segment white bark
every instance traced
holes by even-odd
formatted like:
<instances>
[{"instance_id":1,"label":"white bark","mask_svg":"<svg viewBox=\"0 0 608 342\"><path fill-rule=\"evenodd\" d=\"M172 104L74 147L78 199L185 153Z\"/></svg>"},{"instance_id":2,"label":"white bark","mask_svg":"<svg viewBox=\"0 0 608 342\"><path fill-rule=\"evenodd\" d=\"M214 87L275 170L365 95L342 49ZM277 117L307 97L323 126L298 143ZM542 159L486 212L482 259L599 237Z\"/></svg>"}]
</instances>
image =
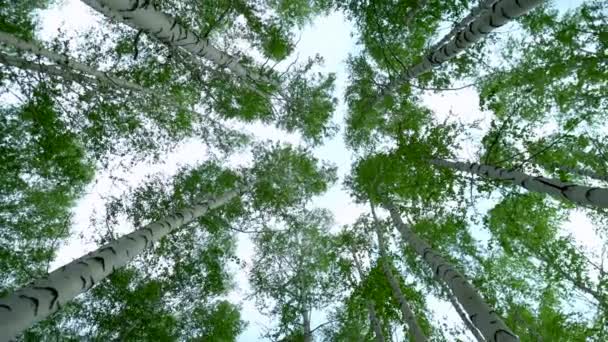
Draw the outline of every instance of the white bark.
<instances>
[{"instance_id":1,"label":"white bark","mask_svg":"<svg viewBox=\"0 0 608 342\"><path fill-rule=\"evenodd\" d=\"M470 23L484 13L487 13L498 0L480 0L479 4L471 10L471 11L467 16L454 26L452 30L447 34L439 41L432 46L429 50L431 52L438 50L442 46L451 40L458 33L463 30L467 28Z\"/></svg>"},{"instance_id":2,"label":"white bark","mask_svg":"<svg viewBox=\"0 0 608 342\"><path fill-rule=\"evenodd\" d=\"M440 285L443 291L448 298L453 307L465 325L478 342L486 342L486 341L481 334L477 328L475 327L467 316L462 307L451 291L441 279L436 279Z\"/></svg>"},{"instance_id":3,"label":"white bark","mask_svg":"<svg viewBox=\"0 0 608 342\"><path fill-rule=\"evenodd\" d=\"M608 189L604 188L583 186L543 177L534 177L519 171L511 171L488 165L460 162L454 162L443 160L432 160L431 163L438 166L454 169L498 180L507 181L520 186L530 191L547 194L557 198L568 200L582 205L603 208L608 208Z\"/></svg>"},{"instance_id":4,"label":"white bark","mask_svg":"<svg viewBox=\"0 0 608 342\"><path fill-rule=\"evenodd\" d=\"M419 63L410 67L406 72L402 74L388 85L380 94L381 95L372 103L376 104L385 96L393 93L399 85L403 84L415 78L450 59L480 40L492 31L504 25L510 21L525 14L536 6L542 3L544 0L497 0L488 11L482 13L463 27L455 34L449 35L447 41L433 50Z\"/></svg>"},{"instance_id":5,"label":"white bark","mask_svg":"<svg viewBox=\"0 0 608 342\"><path fill-rule=\"evenodd\" d=\"M18 49L32 53L36 55L44 57L57 64L66 67L76 70L96 78L101 83L108 85L115 85L123 88L140 92L149 93L148 89L129 81L120 78L106 72L100 71L87 65L71 59L65 55L60 54L41 47L37 45L20 39L10 34L0 31L0 42Z\"/></svg>"},{"instance_id":6,"label":"white bark","mask_svg":"<svg viewBox=\"0 0 608 342\"><path fill-rule=\"evenodd\" d=\"M151 1L143 0L81 0L86 4L103 14L126 24L137 30L142 30L160 41L173 47L183 49L192 55L206 59L223 68L227 68L240 78L246 80L268 83L278 86L276 83L257 73L247 69L234 57L212 46L208 39L201 38L179 23L177 19L155 9Z\"/></svg>"},{"instance_id":7,"label":"white bark","mask_svg":"<svg viewBox=\"0 0 608 342\"><path fill-rule=\"evenodd\" d=\"M481 332L487 341L492 342L516 342L520 340L505 324L492 308L491 309L479 293L465 278L462 274L458 271L440 255L432 249L430 245L415 234L408 225L403 222L397 209L390 202L385 204L391 215L393 222L400 232L404 240L422 257L423 261L429 265L437 277L444 281L461 304L468 314L471 321Z\"/></svg>"},{"instance_id":8,"label":"white bark","mask_svg":"<svg viewBox=\"0 0 608 342\"><path fill-rule=\"evenodd\" d=\"M159 221L152 223L119 238L82 257L15 291L0 299L0 342L8 341L27 328L58 310L64 305L78 295L86 291L108 276L116 269L124 266L147 248L167 235L175 229L188 223L205 214L210 210L221 206L243 193L244 189L236 189L228 192L214 199L200 201L190 208L181 210Z\"/></svg>"},{"instance_id":9,"label":"white bark","mask_svg":"<svg viewBox=\"0 0 608 342\"><path fill-rule=\"evenodd\" d=\"M386 261L386 248L383 235L375 221L375 229L377 236L381 258L381 266L384 274L389 282L394 298L399 304L403 320L408 324L408 332L415 342L425 342L427 339L419 325L411 308L403 293L397 280L393 274L389 264ZM375 219L375 212L374 217Z\"/></svg>"}]
</instances>

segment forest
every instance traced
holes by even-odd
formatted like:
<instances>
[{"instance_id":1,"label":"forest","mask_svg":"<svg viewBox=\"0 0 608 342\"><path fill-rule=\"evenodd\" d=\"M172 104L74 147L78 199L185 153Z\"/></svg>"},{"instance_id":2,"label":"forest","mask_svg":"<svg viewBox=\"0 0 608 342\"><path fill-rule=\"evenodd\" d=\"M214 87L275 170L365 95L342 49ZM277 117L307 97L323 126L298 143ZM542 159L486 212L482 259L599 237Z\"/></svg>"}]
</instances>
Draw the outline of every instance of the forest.
<instances>
[{"instance_id":1,"label":"forest","mask_svg":"<svg viewBox=\"0 0 608 342\"><path fill-rule=\"evenodd\" d=\"M166 341L387 342L460 341L484 342L608 341L608 1L599 0L0 0L0 341Z\"/></svg>"}]
</instances>

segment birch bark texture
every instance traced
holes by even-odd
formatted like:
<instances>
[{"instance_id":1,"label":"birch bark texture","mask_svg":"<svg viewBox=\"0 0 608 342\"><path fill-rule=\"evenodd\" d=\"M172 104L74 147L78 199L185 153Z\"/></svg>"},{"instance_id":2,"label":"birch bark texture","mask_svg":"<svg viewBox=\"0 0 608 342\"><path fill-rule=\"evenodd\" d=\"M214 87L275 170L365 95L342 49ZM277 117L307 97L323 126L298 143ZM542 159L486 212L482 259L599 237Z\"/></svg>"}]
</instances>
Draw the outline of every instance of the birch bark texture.
<instances>
[{"instance_id":1,"label":"birch bark texture","mask_svg":"<svg viewBox=\"0 0 608 342\"><path fill-rule=\"evenodd\" d=\"M176 48L183 49L192 55L206 59L222 68L227 68L237 76L242 79L272 84L278 87L276 83L263 76L244 67L235 57L221 51L212 45L208 39L199 36L179 23L177 19L155 9L152 2L147 0L81 0L87 5L104 15L108 16L137 30L141 30L162 42Z\"/></svg>"},{"instance_id":2,"label":"birch bark texture","mask_svg":"<svg viewBox=\"0 0 608 342\"><path fill-rule=\"evenodd\" d=\"M464 311L461 305L450 290L442 280L436 277L437 282L439 283L443 291L448 298L450 302L461 319L465 325L478 342L486 342L485 340L479 331L472 323L469 318Z\"/></svg>"},{"instance_id":3,"label":"birch bark texture","mask_svg":"<svg viewBox=\"0 0 608 342\"><path fill-rule=\"evenodd\" d=\"M599 187L591 187L579 185L572 183L566 183L559 180L537 176L531 176L518 170L508 170L494 166L474 163L463 162L434 159L429 162L434 165L470 173L485 177L508 182L522 187L529 191L547 194L556 198L570 201L581 205L602 208L608 208L608 189Z\"/></svg>"},{"instance_id":4,"label":"birch bark texture","mask_svg":"<svg viewBox=\"0 0 608 342\"><path fill-rule=\"evenodd\" d=\"M0 31L0 43L8 45L23 51L26 51L36 55L44 57L61 66L73 69L93 77L100 83L108 85L112 85L139 92L149 93L149 90L137 84L123 79L106 72L101 71L74 60L66 56L41 47L33 43L25 41L8 33ZM66 79L70 78L69 72L66 72ZM25 65L26 68L31 69L31 65ZM57 69L49 72L58 73Z\"/></svg>"},{"instance_id":5,"label":"birch bark texture","mask_svg":"<svg viewBox=\"0 0 608 342\"><path fill-rule=\"evenodd\" d=\"M82 257L15 291L0 299L0 342L9 341L28 327L50 315L81 293L86 291L108 276L115 270L124 266L144 250L170 233L177 228L189 223L205 214L210 210L220 207L244 193L244 188L238 188L213 199L199 201L192 207L180 210L174 214L152 223L119 238Z\"/></svg>"},{"instance_id":6,"label":"birch bark texture","mask_svg":"<svg viewBox=\"0 0 608 342\"><path fill-rule=\"evenodd\" d=\"M543 2L543 0L498 0L493 3L487 11L478 10L478 16L471 21L469 17L475 17L476 14L471 13L465 20L470 20L468 24L463 25L457 33L451 33L447 35L447 39L442 45L438 46L427 55L423 57L421 62L411 66L396 79L392 81L382 90L380 94L373 103L375 105L386 96L394 92L398 86L411 80L454 57L461 52L465 50L494 30L525 14ZM477 12L476 8L473 12Z\"/></svg>"},{"instance_id":7,"label":"birch bark texture","mask_svg":"<svg viewBox=\"0 0 608 342\"><path fill-rule=\"evenodd\" d=\"M429 244L414 233L409 226L402 221L400 214L391 202L387 202L383 205L389 210L393 222L400 232L403 238L422 258L425 263L430 266L436 276L445 282L455 296L468 314L471 321L481 332L486 340L490 342L518 342L519 338L511 331L496 313L485 301L479 293L454 266L447 262L440 254L433 250Z\"/></svg>"},{"instance_id":8,"label":"birch bark texture","mask_svg":"<svg viewBox=\"0 0 608 342\"><path fill-rule=\"evenodd\" d=\"M373 205L371 205L374 222L374 229L377 236L380 255L381 259L380 259L382 270L390 284L393 296L399 304L403 320L407 323L410 336L412 337L415 342L426 342L427 339L419 325L413 312L409 304L401 290L399 283L393 274L390 266L386 260L386 245L383 234L380 229Z\"/></svg>"}]
</instances>

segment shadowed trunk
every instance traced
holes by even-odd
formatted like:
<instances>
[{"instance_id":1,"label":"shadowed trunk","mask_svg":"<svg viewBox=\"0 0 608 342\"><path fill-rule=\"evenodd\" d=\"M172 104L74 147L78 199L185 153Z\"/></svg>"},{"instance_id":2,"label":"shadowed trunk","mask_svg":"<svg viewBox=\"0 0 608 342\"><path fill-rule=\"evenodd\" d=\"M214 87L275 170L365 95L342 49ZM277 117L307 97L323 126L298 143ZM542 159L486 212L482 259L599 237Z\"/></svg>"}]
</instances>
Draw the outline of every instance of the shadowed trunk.
<instances>
[{"instance_id":1,"label":"shadowed trunk","mask_svg":"<svg viewBox=\"0 0 608 342\"><path fill-rule=\"evenodd\" d=\"M485 177L509 182L522 187L529 191L551 195L556 198L568 200L582 205L603 208L608 208L608 189L604 188L583 186L570 183L565 183L558 180L538 176L534 177L519 171L512 171L489 165L461 162L455 162L443 160L431 160L432 164L439 166L479 175Z\"/></svg>"},{"instance_id":2,"label":"shadowed trunk","mask_svg":"<svg viewBox=\"0 0 608 342\"><path fill-rule=\"evenodd\" d=\"M380 229L373 205L371 204L374 221L374 227L377 236L381 259L380 260L383 271L391 287L394 299L399 303L402 314L403 320L407 323L409 332L415 342L425 342L427 339L419 325L409 304L402 292L399 283L393 274L390 266L387 262L386 255L386 246L383 235Z\"/></svg>"},{"instance_id":3,"label":"shadowed trunk","mask_svg":"<svg viewBox=\"0 0 608 342\"><path fill-rule=\"evenodd\" d=\"M485 1L479 6L484 6L483 8L474 10L461 24L457 26L457 32L450 32L445 38L441 40L442 44L436 44L435 49L429 52L418 64L410 66L407 71L386 86L372 103L375 105L386 96L391 94L401 85L429 71L433 68L441 64L454 57L459 53L465 50L494 30L506 24L510 21L525 14L536 6L541 4L544 0L497 0L487 11L482 11L490 1ZM465 25L464 21L468 21Z\"/></svg>"},{"instance_id":4,"label":"shadowed trunk","mask_svg":"<svg viewBox=\"0 0 608 342\"><path fill-rule=\"evenodd\" d=\"M37 45L23 40L7 33L0 31L0 42L18 49L29 52L36 55L44 57L61 66L73 69L84 73L93 77L101 84L117 86L127 89L145 93L149 93L149 90L132 82L122 79L109 73L92 68L87 65L71 59L66 56L41 47ZM36 63L28 62L24 60L20 60L15 57L9 56L5 56L2 63L30 70L45 71L44 67L38 65L34 67L32 64L36 65ZM56 75L62 71L61 69L53 66L49 66L49 74ZM65 74L60 76L70 79L70 72L65 70Z\"/></svg>"},{"instance_id":5,"label":"shadowed trunk","mask_svg":"<svg viewBox=\"0 0 608 342\"><path fill-rule=\"evenodd\" d=\"M398 211L390 201L384 204L391 214L393 222L400 232L403 238L416 252L433 271L437 277L444 281L466 311L473 324L480 330L486 340L494 342L514 342L519 341L518 337L511 331L496 313L485 301L476 289L467 281L463 275L459 272L439 254L432 249L430 245L415 234L408 225L403 222Z\"/></svg>"}]
</instances>

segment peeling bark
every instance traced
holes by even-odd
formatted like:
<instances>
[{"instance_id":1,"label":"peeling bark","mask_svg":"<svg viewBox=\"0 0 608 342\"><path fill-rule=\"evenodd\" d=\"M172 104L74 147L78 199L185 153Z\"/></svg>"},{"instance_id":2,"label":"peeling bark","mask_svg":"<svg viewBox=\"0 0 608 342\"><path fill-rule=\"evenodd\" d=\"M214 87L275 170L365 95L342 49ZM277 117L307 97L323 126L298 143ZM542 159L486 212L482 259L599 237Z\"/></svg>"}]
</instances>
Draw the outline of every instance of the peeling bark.
<instances>
[{"instance_id":1,"label":"peeling bark","mask_svg":"<svg viewBox=\"0 0 608 342\"><path fill-rule=\"evenodd\" d=\"M205 214L210 210L220 207L244 192L243 188L230 191L214 199L197 202L193 207L184 209L123 236L40 278L0 299L0 341L8 341L30 326L52 314L78 295L88 290L108 276L116 269L124 266L147 248L164 237L177 228L182 226Z\"/></svg>"},{"instance_id":2,"label":"peeling bark","mask_svg":"<svg viewBox=\"0 0 608 342\"><path fill-rule=\"evenodd\" d=\"M398 211L391 202L386 202L385 206L390 212L393 222L400 232L403 238L422 258L425 263L430 266L436 276L445 282L455 296L468 314L471 321L480 331L488 342L516 342L520 340L506 325L493 309L488 305L476 289L470 284L468 280L438 253L432 249L430 245L415 234L408 225L403 222Z\"/></svg>"},{"instance_id":3,"label":"peeling bark","mask_svg":"<svg viewBox=\"0 0 608 342\"><path fill-rule=\"evenodd\" d=\"M459 162L455 162L443 160L431 160L431 163L437 166L458 170L498 180L506 181L522 187L529 191L547 194L559 199L567 200L581 205L602 208L608 208L608 189L606 188L581 186L576 184L562 182L558 180L539 176L535 177L531 176L519 171L512 170L508 170L493 166L474 163Z\"/></svg>"}]
</instances>

